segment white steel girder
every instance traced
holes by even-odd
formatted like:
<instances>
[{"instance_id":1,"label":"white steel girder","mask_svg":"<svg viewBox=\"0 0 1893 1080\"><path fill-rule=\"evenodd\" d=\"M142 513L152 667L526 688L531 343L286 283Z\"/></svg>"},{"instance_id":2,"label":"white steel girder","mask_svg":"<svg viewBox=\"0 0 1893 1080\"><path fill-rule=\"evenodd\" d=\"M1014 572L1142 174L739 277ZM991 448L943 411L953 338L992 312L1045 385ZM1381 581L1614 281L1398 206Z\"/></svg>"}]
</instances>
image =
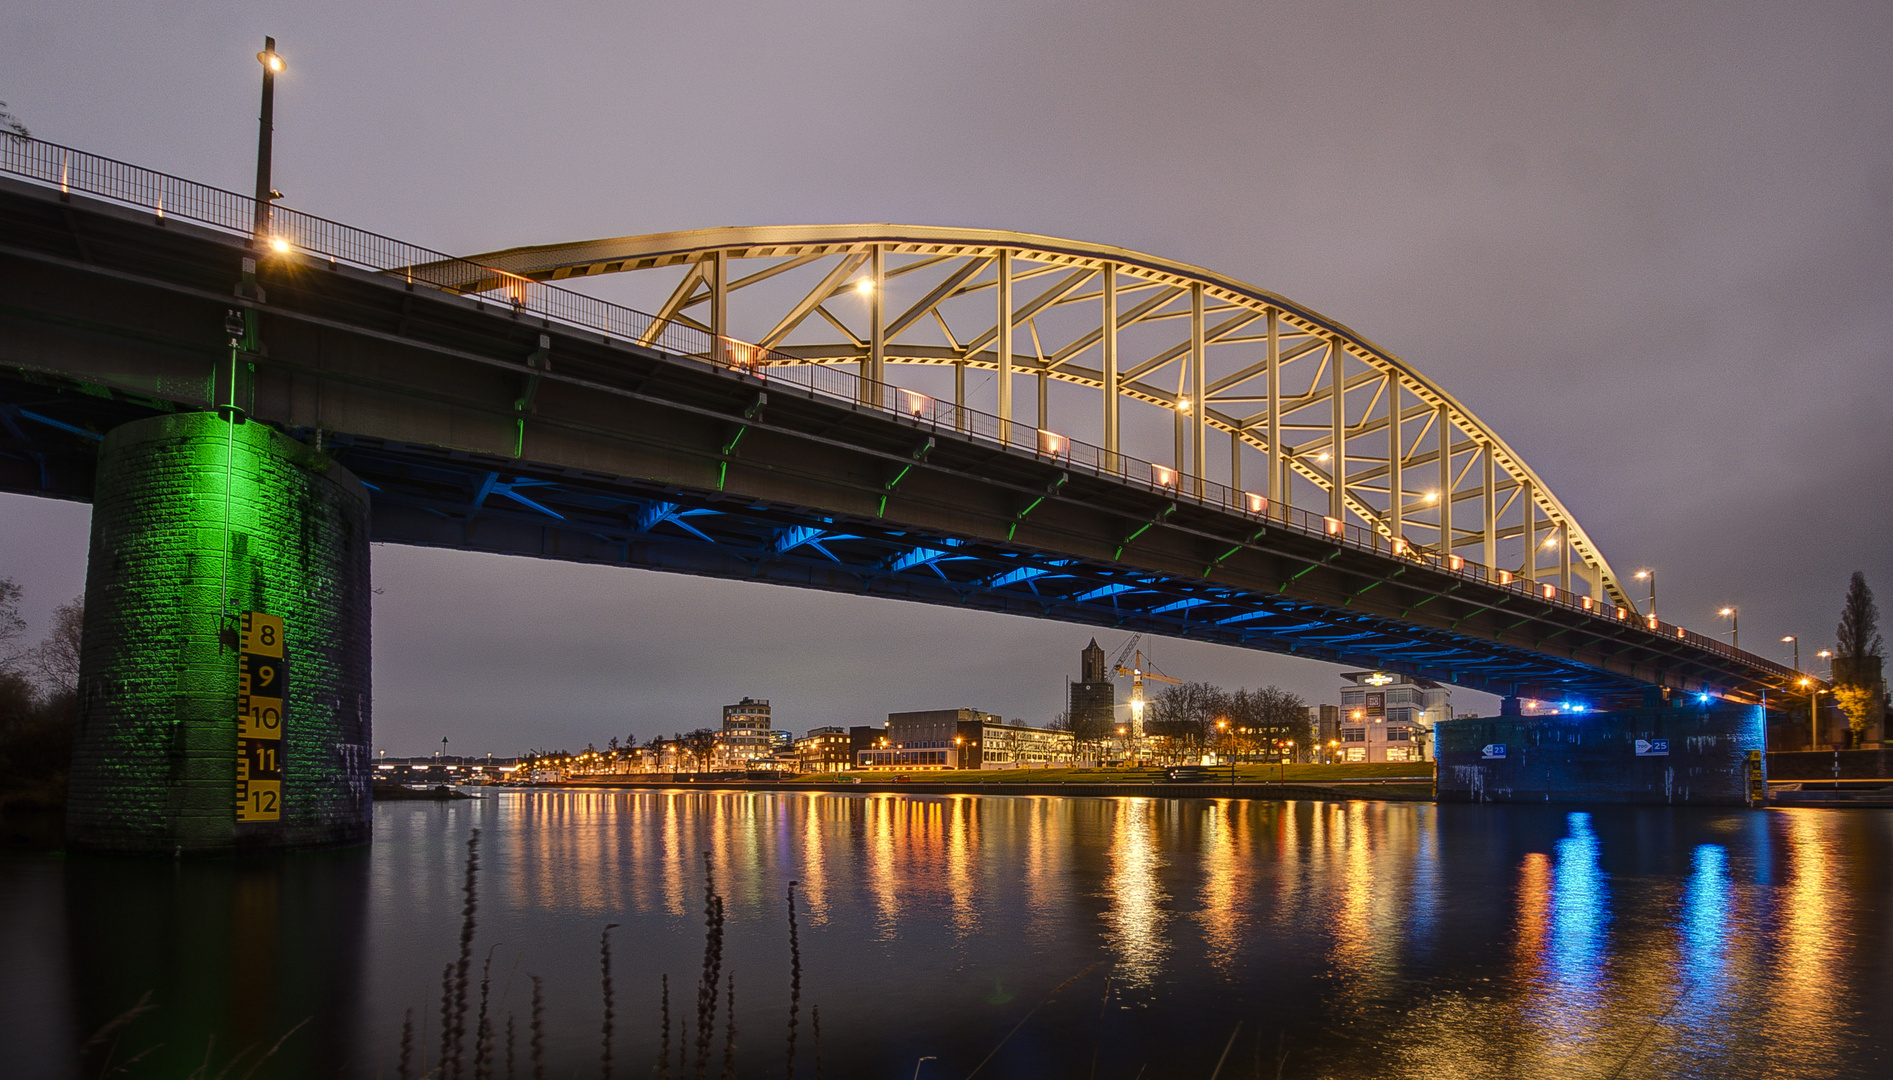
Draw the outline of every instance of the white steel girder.
<instances>
[{"instance_id":1,"label":"white steel girder","mask_svg":"<svg viewBox=\"0 0 1893 1080\"><path fill-rule=\"evenodd\" d=\"M1264 455L1267 499L1285 504L1293 498L1292 475L1322 492L1329 512L1446 555L1471 546L1488 566L1498 559L1537 577L1555 575L1562 591L1578 580L1632 611L1637 605L1574 517L1514 450L1448 392L1396 355L1331 317L1227 275L1128 249L1017 232L905 225L867 224L719 228L518 248L469 256L468 261L536 282L665 268L685 271L645 339L654 341L669 322L728 333L730 308L772 281L760 342L775 363L859 365L863 375L890 381L889 365L954 365L957 403L964 404L966 368L999 372L996 413L1011 425L1031 425L1014 411L1012 376L1037 376L1042 419L1046 379L1115 393L1097 410L1098 446L1118 454L1123 398L1171 412L1197 484L1208 470L1207 437L1211 429L1231 435L1230 479L1240 488L1242 447ZM1174 327L1169 345L1125 355L1124 333L1161 334ZM855 317L825 305L857 287L872 298ZM1017 350L1012 335L1022 326L1030 332L1030 353ZM912 284L912 299L895 305L886 293ZM1512 559L1496 550L1500 541L1529 546ZM466 282L467 292L492 288L491 277ZM1063 335L1043 320L1054 315L1067 321ZM1537 547L1540 536L1555 539L1555 554Z\"/></svg>"}]
</instances>

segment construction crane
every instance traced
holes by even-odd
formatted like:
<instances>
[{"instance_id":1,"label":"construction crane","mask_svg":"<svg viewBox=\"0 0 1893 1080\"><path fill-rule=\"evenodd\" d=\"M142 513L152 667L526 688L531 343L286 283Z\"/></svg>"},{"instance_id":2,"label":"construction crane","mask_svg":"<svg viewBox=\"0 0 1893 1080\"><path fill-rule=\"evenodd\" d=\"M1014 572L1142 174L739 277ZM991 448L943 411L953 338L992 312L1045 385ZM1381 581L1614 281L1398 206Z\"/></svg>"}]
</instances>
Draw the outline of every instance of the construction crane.
<instances>
[{"instance_id":1,"label":"construction crane","mask_svg":"<svg viewBox=\"0 0 1893 1080\"><path fill-rule=\"evenodd\" d=\"M1130 735L1133 741L1142 737L1142 715L1146 703L1143 692L1143 684L1145 680L1181 685L1182 680L1167 676L1154 668L1154 660L1151 668L1146 670L1142 651L1138 647L1142 635L1134 635L1117 654L1112 666L1114 673L1132 679L1130 704L1132 715ZM1128 658L1132 662L1130 667L1123 666Z\"/></svg>"}]
</instances>

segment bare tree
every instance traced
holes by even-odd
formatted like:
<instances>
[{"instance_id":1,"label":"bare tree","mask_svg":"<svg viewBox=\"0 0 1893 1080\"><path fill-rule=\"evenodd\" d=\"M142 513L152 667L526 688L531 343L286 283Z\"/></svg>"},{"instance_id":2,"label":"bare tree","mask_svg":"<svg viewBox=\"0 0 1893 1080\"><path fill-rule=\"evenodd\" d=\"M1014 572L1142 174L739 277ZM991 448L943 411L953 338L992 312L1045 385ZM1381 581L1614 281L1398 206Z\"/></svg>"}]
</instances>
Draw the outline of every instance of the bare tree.
<instances>
[{"instance_id":1,"label":"bare tree","mask_svg":"<svg viewBox=\"0 0 1893 1080\"><path fill-rule=\"evenodd\" d=\"M691 756L697 763L698 771L707 771L715 752L719 734L716 730L708 728L701 728L677 736L680 748Z\"/></svg>"},{"instance_id":2,"label":"bare tree","mask_svg":"<svg viewBox=\"0 0 1893 1080\"><path fill-rule=\"evenodd\" d=\"M47 637L31 650L29 661L43 688L52 696L73 694L77 692L83 617L83 596L55 608L52 627Z\"/></svg>"},{"instance_id":3,"label":"bare tree","mask_svg":"<svg viewBox=\"0 0 1893 1080\"><path fill-rule=\"evenodd\" d=\"M15 672L27 658L30 651L23 641L27 625L19 610L19 604L23 594L21 587L10 578L0 578L0 672Z\"/></svg>"},{"instance_id":4,"label":"bare tree","mask_svg":"<svg viewBox=\"0 0 1893 1080\"><path fill-rule=\"evenodd\" d=\"M1189 757L1200 757L1216 727L1217 719L1227 719L1229 697L1221 690L1205 681L1168 685L1146 708L1145 733L1159 741L1158 757L1173 763Z\"/></svg>"},{"instance_id":5,"label":"bare tree","mask_svg":"<svg viewBox=\"0 0 1893 1080\"><path fill-rule=\"evenodd\" d=\"M0 100L0 132L12 138L19 139L26 139L31 137L31 133L19 118L10 112L6 102Z\"/></svg>"},{"instance_id":6,"label":"bare tree","mask_svg":"<svg viewBox=\"0 0 1893 1080\"><path fill-rule=\"evenodd\" d=\"M1308 738L1306 702L1298 696L1277 686L1271 685L1252 691L1244 689L1227 696L1227 710L1236 753L1249 760L1277 761L1290 754L1286 744L1291 741L1298 747L1306 746Z\"/></svg>"}]
</instances>

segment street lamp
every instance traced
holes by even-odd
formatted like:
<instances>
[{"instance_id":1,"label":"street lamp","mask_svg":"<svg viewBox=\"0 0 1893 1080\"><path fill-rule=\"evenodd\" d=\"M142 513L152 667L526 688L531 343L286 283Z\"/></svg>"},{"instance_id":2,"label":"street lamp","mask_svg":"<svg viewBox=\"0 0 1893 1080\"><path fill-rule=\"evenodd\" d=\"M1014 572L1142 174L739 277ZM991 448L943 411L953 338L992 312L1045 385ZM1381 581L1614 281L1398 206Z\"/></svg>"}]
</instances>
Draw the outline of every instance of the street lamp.
<instances>
[{"instance_id":1,"label":"street lamp","mask_svg":"<svg viewBox=\"0 0 1893 1080\"><path fill-rule=\"evenodd\" d=\"M1721 608L1718 615L1730 619L1732 625L1731 634L1733 647L1739 650L1739 608L1731 606Z\"/></svg>"},{"instance_id":2,"label":"street lamp","mask_svg":"<svg viewBox=\"0 0 1893 1080\"><path fill-rule=\"evenodd\" d=\"M1798 637L1793 635L1785 636L1780 640L1784 643L1793 643L1794 669L1798 675L1801 671L1799 660L1799 650Z\"/></svg>"},{"instance_id":3,"label":"street lamp","mask_svg":"<svg viewBox=\"0 0 1893 1080\"><path fill-rule=\"evenodd\" d=\"M271 187L271 163L272 149L274 80L277 73L286 70L286 63L276 51L273 37L266 37L263 51L256 55L264 70L261 94L253 231L253 237L258 244L263 244L269 231L272 202L281 195Z\"/></svg>"},{"instance_id":4,"label":"street lamp","mask_svg":"<svg viewBox=\"0 0 1893 1080\"><path fill-rule=\"evenodd\" d=\"M1799 681L1798 685L1809 688L1810 706L1810 751L1818 749L1818 696L1824 691L1812 680L1803 676Z\"/></svg>"},{"instance_id":5,"label":"street lamp","mask_svg":"<svg viewBox=\"0 0 1893 1080\"><path fill-rule=\"evenodd\" d=\"M1649 584L1648 602L1649 606L1649 617L1653 619L1657 616L1656 605L1656 570L1646 568L1635 573L1634 577L1638 580L1647 580Z\"/></svg>"}]
</instances>

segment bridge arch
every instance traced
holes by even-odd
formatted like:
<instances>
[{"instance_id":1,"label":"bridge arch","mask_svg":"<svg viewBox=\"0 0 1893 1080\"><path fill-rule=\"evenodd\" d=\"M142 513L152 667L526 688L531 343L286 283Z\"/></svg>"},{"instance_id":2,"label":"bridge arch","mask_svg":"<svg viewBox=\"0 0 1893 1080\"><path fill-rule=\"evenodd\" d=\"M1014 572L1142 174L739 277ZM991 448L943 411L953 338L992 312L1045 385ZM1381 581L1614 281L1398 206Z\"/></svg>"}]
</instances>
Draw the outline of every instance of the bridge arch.
<instances>
[{"instance_id":1,"label":"bridge arch","mask_svg":"<svg viewBox=\"0 0 1893 1080\"><path fill-rule=\"evenodd\" d=\"M1214 470L1233 488L1242 488L1245 458L1260 464L1265 478L1245 485L1275 503L1320 508L1426 551L1466 558L1529 580L1638 607L1573 514L1504 440L1433 379L1340 321L1233 277L1130 249L1009 231L884 224L717 228L515 248L469 256L458 265L502 272L441 281L449 266L435 267L427 277L465 292L502 292L617 273L682 270L643 339L653 343L672 325L731 338L733 313L741 311L772 365L855 365L873 383L887 382L887 365L952 366L955 405L967 407L966 372L994 372L995 414L1004 422L1048 430L1048 385L1056 381L1096 391L1096 444L1115 455L1123 444L1123 400L1165 411L1173 418L1175 473L1204 478ZM1020 416L1013 386L1020 377L1038 380L1038 418ZM1229 438L1227 456L1210 448L1211 433ZM1061 436L1088 439L1091 431L1060 431Z\"/></svg>"}]
</instances>

